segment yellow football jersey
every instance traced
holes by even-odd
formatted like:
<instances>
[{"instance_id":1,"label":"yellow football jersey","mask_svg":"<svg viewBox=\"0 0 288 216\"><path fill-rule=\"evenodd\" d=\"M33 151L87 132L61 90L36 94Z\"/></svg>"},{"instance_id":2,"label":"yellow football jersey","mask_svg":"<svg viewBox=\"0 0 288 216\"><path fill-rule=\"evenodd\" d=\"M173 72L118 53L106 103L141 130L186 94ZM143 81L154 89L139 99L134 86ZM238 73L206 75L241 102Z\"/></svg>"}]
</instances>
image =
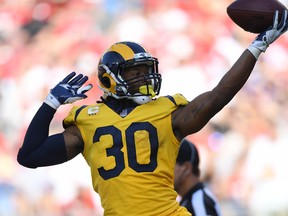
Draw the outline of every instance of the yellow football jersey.
<instances>
[{"instance_id":1,"label":"yellow football jersey","mask_svg":"<svg viewBox=\"0 0 288 216\"><path fill-rule=\"evenodd\" d=\"M122 117L103 103L96 104L84 107L73 107L69 114L63 121L65 126L76 124L80 130L84 141L84 148L83 155L91 169L92 180L94 189L100 196L105 215L146 216L191 215L182 206L181 208L176 200L177 193L174 190L174 166L178 151L179 143L174 134L172 129L171 114L177 107L188 103L186 99L180 94L172 96L161 97L146 104L138 106L134 109L126 116Z\"/></svg>"}]
</instances>

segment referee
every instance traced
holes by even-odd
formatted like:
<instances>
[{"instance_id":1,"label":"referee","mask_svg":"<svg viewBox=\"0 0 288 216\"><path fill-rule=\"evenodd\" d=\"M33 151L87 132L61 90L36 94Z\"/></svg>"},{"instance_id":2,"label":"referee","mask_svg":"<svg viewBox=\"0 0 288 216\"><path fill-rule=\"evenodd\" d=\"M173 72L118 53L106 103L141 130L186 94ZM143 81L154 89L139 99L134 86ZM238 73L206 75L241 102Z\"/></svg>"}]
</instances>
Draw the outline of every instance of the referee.
<instances>
[{"instance_id":1,"label":"referee","mask_svg":"<svg viewBox=\"0 0 288 216\"><path fill-rule=\"evenodd\" d=\"M183 139L181 144L176 162L175 170L174 185L175 189L181 198L180 205L186 207L190 213L194 216L221 216L220 208L218 202L215 197L211 192L200 179L199 158L198 151L194 144L186 139Z\"/></svg>"}]
</instances>

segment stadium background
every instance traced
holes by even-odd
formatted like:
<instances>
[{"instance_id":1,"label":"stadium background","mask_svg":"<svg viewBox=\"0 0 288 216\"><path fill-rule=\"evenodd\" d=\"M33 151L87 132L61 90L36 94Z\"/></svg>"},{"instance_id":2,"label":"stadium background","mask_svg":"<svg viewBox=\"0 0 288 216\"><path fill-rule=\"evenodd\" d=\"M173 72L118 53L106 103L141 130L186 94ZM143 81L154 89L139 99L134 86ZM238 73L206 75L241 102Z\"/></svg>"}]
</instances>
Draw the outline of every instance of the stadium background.
<instances>
[{"instance_id":1,"label":"stadium background","mask_svg":"<svg viewBox=\"0 0 288 216\"><path fill-rule=\"evenodd\" d=\"M226 7L233 1L229 0L156 0L20 0L1 0L0 5L0 216L78 216L103 215L98 195L92 191L88 166L81 156L61 165L33 170L27 169L17 164L16 155L28 124L49 90L61 79L73 70L87 74L95 87L88 93L90 97L79 103L93 103L102 94L97 87L96 70L99 56L110 44L120 40L133 40L141 43L155 56L159 58L163 80L162 95L180 92L190 100L203 91L210 90L249 44L256 35L244 31L232 23L226 13ZM200 132L189 137L199 148L201 158L202 176L219 199L224 215L235 216L281 216L288 215L288 156L288 99L288 33L270 47L265 55L261 56L250 79L238 95ZM53 132L61 130L61 122L71 105L67 105L60 108L51 124ZM288 5L287 0L282 0L283 4Z\"/></svg>"}]
</instances>

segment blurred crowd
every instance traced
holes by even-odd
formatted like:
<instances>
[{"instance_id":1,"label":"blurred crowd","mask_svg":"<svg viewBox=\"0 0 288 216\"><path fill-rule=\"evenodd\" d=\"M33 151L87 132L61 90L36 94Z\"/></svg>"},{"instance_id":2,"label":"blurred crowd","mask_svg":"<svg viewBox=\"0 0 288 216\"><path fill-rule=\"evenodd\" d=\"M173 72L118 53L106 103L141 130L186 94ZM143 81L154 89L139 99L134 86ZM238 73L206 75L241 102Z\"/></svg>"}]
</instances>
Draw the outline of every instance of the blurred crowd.
<instances>
[{"instance_id":1,"label":"blurred crowd","mask_svg":"<svg viewBox=\"0 0 288 216\"><path fill-rule=\"evenodd\" d=\"M231 0L106 0L1 0L0 6L0 216L83 216L102 215L102 210L98 195L93 191L88 166L82 157L78 156L65 164L32 170L19 166L16 160L17 151L22 142L25 131L34 114L51 88L72 71L80 72L89 76L94 88L88 93L89 97L78 103L93 103L101 97L101 92L97 87L96 71L99 57L104 50L116 41L129 40L141 43L151 54L160 60L159 66L163 79L161 95L171 94L181 92L189 101L202 92L211 90L257 35L242 30L232 22L225 11ZM288 32L268 48L267 52L261 56L249 80L237 96L198 133L187 137L198 146L201 159L202 177L220 201L223 215L236 216L281 216L288 215L288 156ZM71 105L65 105L58 110L51 124L52 132L61 131L61 123ZM280 0L287 6L288 0Z\"/></svg>"}]
</instances>

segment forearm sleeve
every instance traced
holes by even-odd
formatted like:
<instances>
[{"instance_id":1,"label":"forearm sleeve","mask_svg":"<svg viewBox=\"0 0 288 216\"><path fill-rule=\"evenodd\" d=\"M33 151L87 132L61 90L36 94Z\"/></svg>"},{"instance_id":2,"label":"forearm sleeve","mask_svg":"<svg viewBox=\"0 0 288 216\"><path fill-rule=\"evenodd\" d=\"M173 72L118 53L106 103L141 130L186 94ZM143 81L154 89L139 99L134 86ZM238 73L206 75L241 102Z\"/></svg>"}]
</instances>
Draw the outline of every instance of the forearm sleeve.
<instances>
[{"instance_id":1,"label":"forearm sleeve","mask_svg":"<svg viewBox=\"0 0 288 216\"><path fill-rule=\"evenodd\" d=\"M58 164L67 161L67 156L63 134L58 134L48 137L49 133L49 127L52 120L56 111L56 110L47 105L48 104L43 103L33 118L27 130L22 147L19 150L17 157L17 161L23 166L31 168L35 168L41 166L46 166Z\"/></svg>"}]
</instances>

